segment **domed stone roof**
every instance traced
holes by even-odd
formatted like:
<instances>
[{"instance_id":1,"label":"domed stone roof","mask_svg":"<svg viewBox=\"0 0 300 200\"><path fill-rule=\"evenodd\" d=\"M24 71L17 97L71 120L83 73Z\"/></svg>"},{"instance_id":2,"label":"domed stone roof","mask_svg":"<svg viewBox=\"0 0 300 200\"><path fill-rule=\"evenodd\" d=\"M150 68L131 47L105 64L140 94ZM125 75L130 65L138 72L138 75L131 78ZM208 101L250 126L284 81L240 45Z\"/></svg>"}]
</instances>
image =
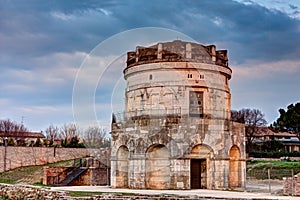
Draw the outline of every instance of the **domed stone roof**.
<instances>
[{"instance_id":1,"label":"domed stone roof","mask_svg":"<svg viewBox=\"0 0 300 200\"><path fill-rule=\"evenodd\" d=\"M204 46L200 44L178 40L175 40L171 42L158 43L154 45L147 47L138 46L134 52L127 52L127 67L130 67L136 65L148 63L159 62L195 62L213 64L220 65L225 67L229 67L228 66L227 50L216 50L215 45Z\"/></svg>"}]
</instances>

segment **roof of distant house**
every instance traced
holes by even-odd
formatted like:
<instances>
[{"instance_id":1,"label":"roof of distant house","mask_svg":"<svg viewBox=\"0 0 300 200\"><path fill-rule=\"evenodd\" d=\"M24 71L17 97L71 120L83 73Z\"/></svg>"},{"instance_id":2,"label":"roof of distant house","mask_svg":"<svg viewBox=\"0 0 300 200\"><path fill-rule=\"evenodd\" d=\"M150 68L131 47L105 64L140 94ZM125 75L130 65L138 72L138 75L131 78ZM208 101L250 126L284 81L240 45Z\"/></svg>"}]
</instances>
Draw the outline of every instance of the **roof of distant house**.
<instances>
[{"instance_id":1,"label":"roof of distant house","mask_svg":"<svg viewBox=\"0 0 300 200\"><path fill-rule=\"evenodd\" d=\"M284 137L297 137L297 134L289 132L274 132L267 127L259 127L259 128L257 132L256 134L255 132L255 136L269 136Z\"/></svg>"},{"instance_id":2,"label":"roof of distant house","mask_svg":"<svg viewBox=\"0 0 300 200\"><path fill-rule=\"evenodd\" d=\"M42 132L33 132L17 131L19 132L12 131L8 132L2 131L0 131L0 137L5 137L22 138L45 138L45 137Z\"/></svg>"}]
</instances>

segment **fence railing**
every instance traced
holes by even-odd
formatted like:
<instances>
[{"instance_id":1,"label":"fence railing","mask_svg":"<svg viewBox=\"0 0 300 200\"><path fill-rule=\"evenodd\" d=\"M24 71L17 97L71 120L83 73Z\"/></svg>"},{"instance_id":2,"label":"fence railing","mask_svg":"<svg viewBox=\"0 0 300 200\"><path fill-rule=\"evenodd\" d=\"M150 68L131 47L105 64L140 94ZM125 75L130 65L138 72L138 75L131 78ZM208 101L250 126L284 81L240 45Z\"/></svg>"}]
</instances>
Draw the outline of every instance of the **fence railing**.
<instances>
[{"instance_id":1,"label":"fence railing","mask_svg":"<svg viewBox=\"0 0 300 200\"><path fill-rule=\"evenodd\" d=\"M259 170L255 169L256 170L248 169L247 171L246 186L246 190L250 191L259 192L265 192L274 194L295 195L296 195L296 191L300 189L300 188L296 189L297 185L295 181L292 181L286 182L300 172L300 170L288 169L280 169L264 168Z\"/></svg>"}]
</instances>

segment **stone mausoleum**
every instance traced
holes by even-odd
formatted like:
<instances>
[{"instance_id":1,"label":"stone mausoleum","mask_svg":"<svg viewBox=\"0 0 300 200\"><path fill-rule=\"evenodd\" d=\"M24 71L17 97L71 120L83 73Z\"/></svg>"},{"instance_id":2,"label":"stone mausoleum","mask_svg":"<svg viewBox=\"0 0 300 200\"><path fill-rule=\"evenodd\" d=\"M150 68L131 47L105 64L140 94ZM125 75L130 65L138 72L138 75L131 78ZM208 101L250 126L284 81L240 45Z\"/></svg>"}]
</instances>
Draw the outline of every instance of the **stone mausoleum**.
<instances>
[{"instance_id":1,"label":"stone mausoleum","mask_svg":"<svg viewBox=\"0 0 300 200\"><path fill-rule=\"evenodd\" d=\"M200 44L176 40L172 42L159 43L148 47L137 46L135 51L127 53L127 66L124 70L124 77L127 84L125 94L125 111L121 113L114 113L112 121L111 177L111 186L116 188L155 189L194 189L203 188L212 189L243 188L245 179L245 138L244 125L230 121L231 105L231 97L229 83L233 71L228 66L227 50L217 50L215 45L204 46Z\"/></svg>"}]
</instances>

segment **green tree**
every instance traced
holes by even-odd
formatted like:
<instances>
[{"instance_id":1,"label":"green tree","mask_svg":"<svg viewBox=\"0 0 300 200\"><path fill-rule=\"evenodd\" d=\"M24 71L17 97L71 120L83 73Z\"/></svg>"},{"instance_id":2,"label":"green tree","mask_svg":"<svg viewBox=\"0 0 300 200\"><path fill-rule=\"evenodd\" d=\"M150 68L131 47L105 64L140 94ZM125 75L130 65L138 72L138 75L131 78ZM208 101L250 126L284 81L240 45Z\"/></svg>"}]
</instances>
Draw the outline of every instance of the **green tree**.
<instances>
[{"instance_id":1,"label":"green tree","mask_svg":"<svg viewBox=\"0 0 300 200\"><path fill-rule=\"evenodd\" d=\"M18 139L16 143L17 146L27 146L27 144L26 140L22 138L23 139Z\"/></svg>"},{"instance_id":2,"label":"green tree","mask_svg":"<svg viewBox=\"0 0 300 200\"><path fill-rule=\"evenodd\" d=\"M69 124L64 124L60 129L60 138L64 140L64 145L68 145L66 144L70 143L70 142L73 137L73 141L75 137L78 138L81 134L80 130L79 129L76 125L76 124L71 123Z\"/></svg>"},{"instance_id":3,"label":"green tree","mask_svg":"<svg viewBox=\"0 0 300 200\"><path fill-rule=\"evenodd\" d=\"M277 140L276 140L272 139L274 140L269 140L264 142L262 146L262 149L265 151L270 151L268 152L276 151L274 152L279 151L284 151L284 147L283 143Z\"/></svg>"},{"instance_id":4,"label":"green tree","mask_svg":"<svg viewBox=\"0 0 300 200\"><path fill-rule=\"evenodd\" d=\"M41 139L39 138L37 138L36 142L34 144L35 147L41 147L42 145Z\"/></svg>"},{"instance_id":5,"label":"green tree","mask_svg":"<svg viewBox=\"0 0 300 200\"><path fill-rule=\"evenodd\" d=\"M85 147L83 143L80 143L80 139L76 136L75 136L71 138L69 143L67 143L66 147L75 148L83 148Z\"/></svg>"},{"instance_id":6,"label":"green tree","mask_svg":"<svg viewBox=\"0 0 300 200\"><path fill-rule=\"evenodd\" d=\"M15 146L15 142L13 138L9 138L7 145L10 146Z\"/></svg>"},{"instance_id":7,"label":"green tree","mask_svg":"<svg viewBox=\"0 0 300 200\"><path fill-rule=\"evenodd\" d=\"M276 121L271 125L270 124L270 129L276 132L282 131L287 131L298 134L297 135L300 140L300 102L298 103L289 105L285 111L282 107L281 109L280 107L279 112L280 115Z\"/></svg>"}]
</instances>

